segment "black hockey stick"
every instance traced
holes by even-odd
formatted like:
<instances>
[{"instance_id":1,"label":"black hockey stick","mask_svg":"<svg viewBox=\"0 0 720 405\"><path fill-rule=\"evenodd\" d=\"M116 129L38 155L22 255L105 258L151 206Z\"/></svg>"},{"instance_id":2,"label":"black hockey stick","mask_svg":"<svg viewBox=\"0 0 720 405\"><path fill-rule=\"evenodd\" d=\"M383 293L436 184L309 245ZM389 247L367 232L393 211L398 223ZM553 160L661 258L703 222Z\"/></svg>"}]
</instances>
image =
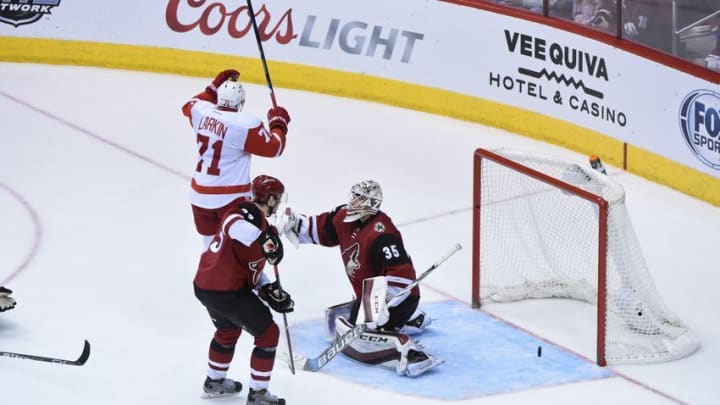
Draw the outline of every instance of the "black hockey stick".
<instances>
[{"instance_id":1,"label":"black hockey stick","mask_svg":"<svg viewBox=\"0 0 720 405\"><path fill-rule=\"evenodd\" d=\"M262 42L257 24L256 19L255 13L252 5L251 0L247 0L248 10L256 40L260 55L266 79L267 85L270 91L271 100L273 105L273 107L277 107L277 104L274 91L269 72L264 51L262 46Z\"/></svg>"},{"instance_id":2,"label":"black hockey stick","mask_svg":"<svg viewBox=\"0 0 720 405\"><path fill-rule=\"evenodd\" d=\"M40 361L60 364L69 365L81 366L85 364L89 357L91 349L90 348L90 343L85 339L83 350L79 358L75 360L68 360L50 357L41 356L0 351L0 357L7 357Z\"/></svg>"},{"instance_id":3,"label":"black hockey stick","mask_svg":"<svg viewBox=\"0 0 720 405\"><path fill-rule=\"evenodd\" d=\"M288 325L287 317L286 313L283 313L284 325L289 354L289 364L291 372L294 376L295 372L295 368L292 347L290 337L290 333ZM279 287L282 291L282 287L280 282L279 273L277 266L278 265L274 265L274 270L276 281Z\"/></svg>"},{"instance_id":4,"label":"black hockey stick","mask_svg":"<svg viewBox=\"0 0 720 405\"><path fill-rule=\"evenodd\" d=\"M316 358L300 359L299 363L305 362L302 366L302 370L315 372L319 370L335 357L351 343L362 335L367 329L367 325L363 323L355 326L336 339L330 346L324 349ZM444 262L451 256L463 247L457 242L451 250L444 255L410 284L402 290L392 299L388 301L389 305L397 297L401 295L405 296L427 276ZM291 364L295 360L291 358L290 360Z\"/></svg>"}]
</instances>

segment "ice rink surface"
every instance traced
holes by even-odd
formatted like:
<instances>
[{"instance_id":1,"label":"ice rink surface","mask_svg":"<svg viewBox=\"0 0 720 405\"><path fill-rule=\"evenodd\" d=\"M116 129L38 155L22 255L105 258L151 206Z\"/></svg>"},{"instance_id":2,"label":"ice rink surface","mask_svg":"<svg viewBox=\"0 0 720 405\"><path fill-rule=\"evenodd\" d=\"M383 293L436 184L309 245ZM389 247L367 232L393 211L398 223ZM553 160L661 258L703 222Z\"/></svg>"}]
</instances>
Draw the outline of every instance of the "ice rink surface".
<instances>
[{"instance_id":1,"label":"ice rink surface","mask_svg":"<svg viewBox=\"0 0 720 405\"><path fill-rule=\"evenodd\" d=\"M78 356L85 338L93 344L88 364L76 367L0 357L0 386L4 404L209 404L200 397L212 327L202 306L194 298L191 285L202 244L193 227L187 195L195 158L194 136L179 107L208 83L207 79L91 68L2 63L0 67L0 149L0 284L13 289L19 306L0 315L0 350L69 358ZM372 103L276 88L277 99L292 115L286 153L279 159L254 158L252 174L267 173L281 178L287 186L290 206L309 215L345 203L350 185L367 177L380 181L384 194L383 208L398 225L418 271L422 271L458 241L465 247L422 283L423 303L453 302L470 306L472 153L477 147L506 147L561 157L586 164L587 156L480 125ZM422 395L423 389L455 374L441 370L412 381L418 388L413 396L394 387L408 382L388 371L385 387L363 381L367 367L356 368L357 378L326 370L293 374L278 360L270 390L294 404L578 404L715 404L720 396L720 329L717 306L720 209L609 166L610 175L626 188L628 209L653 278L666 304L701 338L701 350L686 359L662 364L610 366L608 377L508 391L449 400ZM296 301L296 311L288 316L292 329L320 320L326 307L352 298L337 250L312 246L288 247L280 267L283 284ZM485 313L578 356L591 365L594 357L594 315L591 306L554 299L484 306ZM246 109L263 117L271 104L266 86L246 84ZM229 376L247 383L251 338L242 336ZM498 339L482 338L451 347L473 354L498 350ZM492 367L478 363L478 377L466 383L481 388L497 379ZM501 371L520 381L527 376L522 360L509 359ZM244 395L214 402L244 404ZM435 328L442 328L444 314L438 313Z\"/></svg>"}]
</instances>

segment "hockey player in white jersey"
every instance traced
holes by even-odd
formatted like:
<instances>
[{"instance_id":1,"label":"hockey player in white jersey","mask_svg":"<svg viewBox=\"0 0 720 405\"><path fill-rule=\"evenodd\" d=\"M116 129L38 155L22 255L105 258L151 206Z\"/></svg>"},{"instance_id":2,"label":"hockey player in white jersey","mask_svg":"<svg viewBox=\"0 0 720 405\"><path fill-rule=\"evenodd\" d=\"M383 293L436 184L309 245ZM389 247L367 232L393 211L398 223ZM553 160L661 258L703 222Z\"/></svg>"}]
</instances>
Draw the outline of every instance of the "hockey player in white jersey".
<instances>
[{"instance_id":1,"label":"hockey player in white jersey","mask_svg":"<svg viewBox=\"0 0 720 405\"><path fill-rule=\"evenodd\" d=\"M265 127L261 119L253 114L243 111L245 100L245 91L239 80L239 71L228 69L219 73L205 89L183 105L182 112L190 120L198 150L198 158L191 183L190 199L196 228L203 239L204 247L207 248L219 226L224 212L251 197L250 170L252 155L274 158L281 156L285 148L290 116L285 108L278 106L269 110L267 114L268 128Z\"/></svg>"}]
</instances>

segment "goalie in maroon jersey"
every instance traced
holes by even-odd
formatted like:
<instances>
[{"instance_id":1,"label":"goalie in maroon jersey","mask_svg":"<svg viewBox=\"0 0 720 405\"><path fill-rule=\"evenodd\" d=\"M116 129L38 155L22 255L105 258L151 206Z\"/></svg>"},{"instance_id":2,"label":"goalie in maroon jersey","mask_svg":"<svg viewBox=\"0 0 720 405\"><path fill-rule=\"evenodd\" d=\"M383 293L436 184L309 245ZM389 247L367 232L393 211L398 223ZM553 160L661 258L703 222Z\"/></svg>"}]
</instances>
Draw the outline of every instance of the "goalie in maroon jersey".
<instances>
[{"instance_id":1,"label":"goalie in maroon jersey","mask_svg":"<svg viewBox=\"0 0 720 405\"><path fill-rule=\"evenodd\" d=\"M205 249L212 239L226 210L241 201L249 199L251 194L250 175L250 167L252 155L256 155L271 158L278 157L284 152L290 117L285 108L278 106L270 109L267 114L269 131L265 127L261 119L253 114L243 111L245 100L245 91L239 80L239 71L229 69L218 73L214 80L205 89L183 105L182 112L190 120L198 150L198 159L191 183L190 198L196 230L202 236Z\"/></svg>"},{"instance_id":2,"label":"goalie in maroon jersey","mask_svg":"<svg viewBox=\"0 0 720 405\"><path fill-rule=\"evenodd\" d=\"M339 246L347 275L354 292L355 300L328 308L327 313L328 338L332 338L350 329L358 320L361 303L374 302L380 305L363 305L364 322L368 324L370 330L346 348L343 353L355 360L370 364L381 364L395 369L398 374L415 377L438 365L442 362L424 351L408 334L420 332L431 323L430 317L419 308L420 292L417 286L408 295L393 307L387 307L387 301L415 280L416 274L412 261L405 249L401 234L387 215L379 209L382 201L382 191L379 184L371 179L352 185L348 204L339 206L331 211L311 216L295 215L289 207L279 225L287 239L295 245L310 243L330 247Z\"/></svg>"},{"instance_id":3,"label":"goalie in maroon jersey","mask_svg":"<svg viewBox=\"0 0 720 405\"><path fill-rule=\"evenodd\" d=\"M266 263L277 265L283 257L283 247L276 228L265 219L277 210L284 193L284 185L275 177L260 175L252 180L253 201L244 201L228 210L207 250L202 254L194 281L195 295L206 308L216 329L210 344L207 377L203 387L206 397L216 397L238 394L243 387L240 383L226 377L235 351L236 344L243 330L254 337L254 347L250 360L250 387L247 404L285 404L285 400L270 394L268 388L274 364L279 336L279 329L266 303L276 312L285 313L293 311L294 303L289 294L280 287L277 281L271 283L263 271Z\"/></svg>"}]
</instances>

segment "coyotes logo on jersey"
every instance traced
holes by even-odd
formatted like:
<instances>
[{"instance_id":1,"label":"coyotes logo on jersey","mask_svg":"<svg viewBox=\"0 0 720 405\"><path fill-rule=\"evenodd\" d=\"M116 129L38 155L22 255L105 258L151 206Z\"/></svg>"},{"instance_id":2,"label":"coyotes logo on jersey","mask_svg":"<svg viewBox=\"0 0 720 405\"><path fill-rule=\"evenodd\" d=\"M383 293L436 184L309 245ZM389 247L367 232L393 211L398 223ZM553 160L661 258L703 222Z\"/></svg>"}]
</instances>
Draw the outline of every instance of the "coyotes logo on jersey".
<instances>
[{"instance_id":1,"label":"coyotes logo on jersey","mask_svg":"<svg viewBox=\"0 0 720 405\"><path fill-rule=\"evenodd\" d=\"M252 287L256 286L260 279L264 266L262 265L266 258L263 258L258 260L249 262L248 264L248 268L251 274L251 285Z\"/></svg>"},{"instance_id":2,"label":"coyotes logo on jersey","mask_svg":"<svg viewBox=\"0 0 720 405\"><path fill-rule=\"evenodd\" d=\"M354 276L357 270L361 268L361 264L359 261L359 243L356 242L351 245L342 252L343 260L345 264L345 269L347 274L350 279L354 279Z\"/></svg>"}]
</instances>

